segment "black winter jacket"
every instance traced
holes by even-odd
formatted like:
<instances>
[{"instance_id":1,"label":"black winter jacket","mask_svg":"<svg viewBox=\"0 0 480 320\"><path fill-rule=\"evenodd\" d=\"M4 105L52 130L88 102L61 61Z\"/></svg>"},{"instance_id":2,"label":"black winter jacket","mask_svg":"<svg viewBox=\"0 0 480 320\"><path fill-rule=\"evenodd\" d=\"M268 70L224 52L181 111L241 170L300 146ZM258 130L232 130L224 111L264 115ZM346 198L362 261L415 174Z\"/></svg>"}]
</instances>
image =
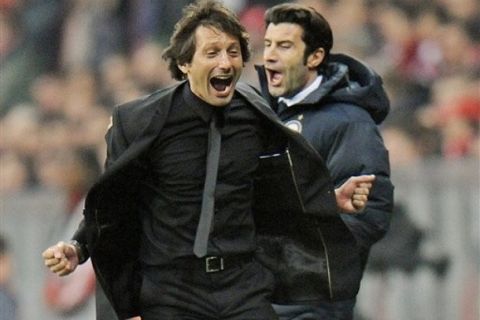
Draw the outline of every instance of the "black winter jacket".
<instances>
[{"instance_id":1,"label":"black winter jacket","mask_svg":"<svg viewBox=\"0 0 480 320\"><path fill-rule=\"evenodd\" d=\"M355 239L356 244L345 244L345 252L330 250L330 254L336 256L346 254L357 260L363 270L370 246L383 237L388 228L393 205L393 186L390 180L389 158L377 125L383 121L389 112L389 102L382 85L382 80L372 69L360 62L346 55L332 54L326 71L322 72L323 78L319 87L298 104L290 106L279 114L283 122L294 130L298 130L324 159L332 179L337 187L350 177L363 174L375 174L376 178L365 210L356 215L340 214L348 229ZM311 279L306 271L304 277L289 285L301 291L297 296L284 297L282 303L297 303L302 301L329 298L319 293L315 296L309 284L302 285L302 279ZM337 271L337 278L343 279L343 284L353 289L347 295L329 297L334 300L354 297L359 289L362 273L352 274L350 269L346 268L342 271ZM271 102L272 108L276 108L276 101L269 95L264 68L257 66L263 95ZM345 235L334 234L331 239L326 237L325 242L339 243ZM323 227L329 229L328 221ZM288 287L285 291L292 291Z\"/></svg>"}]
</instances>

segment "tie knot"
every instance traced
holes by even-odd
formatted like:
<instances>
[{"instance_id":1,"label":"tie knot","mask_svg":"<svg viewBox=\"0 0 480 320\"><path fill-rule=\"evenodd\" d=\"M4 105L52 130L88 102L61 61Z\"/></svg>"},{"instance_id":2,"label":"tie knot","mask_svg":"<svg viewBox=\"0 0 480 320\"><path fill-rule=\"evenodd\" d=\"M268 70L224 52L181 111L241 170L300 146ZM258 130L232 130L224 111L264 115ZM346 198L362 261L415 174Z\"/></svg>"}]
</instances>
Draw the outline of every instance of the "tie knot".
<instances>
[{"instance_id":1,"label":"tie knot","mask_svg":"<svg viewBox=\"0 0 480 320\"><path fill-rule=\"evenodd\" d=\"M222 128L224 125L225 121L225 117L223 108L215 108L213 114L212 113L211 123L213 124L218 128Z\"/></svg>"}]
</instances>

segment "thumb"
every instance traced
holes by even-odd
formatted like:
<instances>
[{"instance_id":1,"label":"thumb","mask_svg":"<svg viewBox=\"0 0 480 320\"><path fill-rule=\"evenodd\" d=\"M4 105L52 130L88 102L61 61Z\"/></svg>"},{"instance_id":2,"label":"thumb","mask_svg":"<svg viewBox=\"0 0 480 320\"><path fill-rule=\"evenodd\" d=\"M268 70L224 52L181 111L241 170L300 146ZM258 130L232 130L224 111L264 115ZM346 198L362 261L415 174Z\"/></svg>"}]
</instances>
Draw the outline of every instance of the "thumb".
<instances>
[{"instance_id":1,"label":"thumb","mask_svg":"<svg viewBox=\"0 0 480 320\"><path fill-rule=\"evenodd\" d=\"M353 177L354 181L357 183L366 183L375 181L376 176L372 174L370 175L364 175Z\"/></svg>"}]
</instances>

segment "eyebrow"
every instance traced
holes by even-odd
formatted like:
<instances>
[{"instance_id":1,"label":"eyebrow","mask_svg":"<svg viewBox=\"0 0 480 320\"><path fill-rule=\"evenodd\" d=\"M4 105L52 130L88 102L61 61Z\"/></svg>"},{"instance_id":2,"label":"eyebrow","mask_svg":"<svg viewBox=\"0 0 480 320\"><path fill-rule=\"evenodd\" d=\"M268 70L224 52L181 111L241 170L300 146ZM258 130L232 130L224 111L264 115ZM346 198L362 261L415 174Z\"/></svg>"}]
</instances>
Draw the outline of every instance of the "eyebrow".
<instances>
[{"instance_id":1,"label":"eyebrow","mask_svg":"<svg viewBox=\"0 0 480 320\"><path fill-rule=\"evenodd\" d=\"M236 47L241 48L241 46L239 42L237 41L232 41L231 43L222 41L216 41L209 43L205 44L204 49L205 50L211 49L213 47L217 47L221 45L226 44L227 46L227 48L231 48L235 46Z\"/></svg>"},{"instance_id":2,"label":"eyebrow","mask_svg":"<svg viewBox=\"0 0 480 320\"><path fill-rule=\"evenodd\" d=\"M294 41L290 40L286 40L274 41L269 38L264 38L264 42L277 43L278 45L289 44L294 44Z\"/></svg>"}]
</instances>

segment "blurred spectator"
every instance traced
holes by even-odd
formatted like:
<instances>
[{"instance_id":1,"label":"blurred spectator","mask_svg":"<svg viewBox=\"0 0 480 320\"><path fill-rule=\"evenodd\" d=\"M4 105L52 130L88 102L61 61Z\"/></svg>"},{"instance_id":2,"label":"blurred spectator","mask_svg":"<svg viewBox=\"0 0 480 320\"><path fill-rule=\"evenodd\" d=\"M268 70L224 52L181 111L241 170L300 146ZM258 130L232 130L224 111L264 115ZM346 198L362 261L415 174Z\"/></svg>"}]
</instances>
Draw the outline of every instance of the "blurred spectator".
<instances>
[{"instance_id":1,"label":"blurred spectator","mask_svg":"<svg viewBox=\"0 0 480 320\"><path fill-rule=\"evenodd\" d=\"M29 183L29 171L26 165L22 160L19 155L13 152L10 151L6 152L0 152L0 162L1 166L0 175L0 195L8 195L17 192L19 192L27 188Z\"/></svg>"},{"instance_id":2,"label":"blurred spectator","mask_svg":"<svg viewBox=\"0 0 480 320\"><path fill-rule=\"evenodd\" d=\"M128 59L125 55L119 54L108 56L101 64L99 71L99 78L101 89L99 99L100 103L106 106L113 106L133 99L142 95L143 94L134 82L131 76L131 67Z\"/></svg>"},{"instance_id":3,"label":"blurred spectator","mask_svg":"<svg viewBox=\"0 0 480 320\"><path fill-rule=\"evenodd\" d=\"M168 40L173 31L174 25L181 16L183 7L192 2L191 0L158 0L154 1L148 0L132 0L126 1L127 5L128 17L126 22L129 27L129 40L130 48L134 50L148 41L156 40L162 43L168 43Z\"/></svg>"},{"instance_id":4,"label":"blurred spectator","mask_svg":"<svg viewBox=\"0 0 480 320\"><path fill-rule=\"evenodd\" d=\"M366 4L366 1L362 0L351 1L349 0L343 0L339 1L335 1L327 10L328 15L334 17L343 17L340 19L328 19L332 22L331 26L336 36L334 51L340 52L344 52L362 59L376 46L369 29L368 19L369 9Z\"/></svg>"},{"instance_id":5,"label":"blurred spectator","mask_svg":"<svg viewBox=\"0 0 480 320\"><path fill-rule=\"evenodd\" d=\"M66 78L65 86L66 100L64 105L63 112L69 128L69 141L70 145L80 147L91 147L95 148L104 144L104 137L109 121L110 113L105 106L99 105L99 86L94 73L90 68L80 68L71 71Z\"/></svg>"},{"instance_id":6,"label":"blurred spectator","mask_svg":"<svg viewBox=\"0 0 480 320\"><path fill-rule=\"evenodd\" d=\"M4 118L0 120L1 127L2 129L0 139L0 151L6 151L11 150L23 157L29 157L38 151L38 133L39 127L38 114L32 105L16 105L16 107L7 114Z\"/></svg>"},{"instance_id":7,"label":"blurred spectator","mask_svg":"<svg viewBox=\"0 0 480 320\"><path fill-rule=\"evenodd\" d=\"M27 40L33 47L36 58L42 66L42 70L56 70L58 67L59 47L61 39L61 32L64 20L64 14L67 7L68 1L56 0L28 0L30 1L14 0L17 4L17 12L21 13L22 22L24 27Z\"/></svg>"},{"instance_id":8,"label":"blurred spectator","mask_svg":"<svg viewBox=\"0 0 480 320\"><path fill-rule=\"evenodd\" d=\"M376 68L382 75L394 70L402 73L402 63L405 59L406 52L413 40L414 32L413 26L406 12L399 7L387 2L381 2L373 7L372 19L380 35L380 50L367 60L377 67Z\"/></svg>"},{"instance_id":9,"label":"blurred spectator","mask_svg":"<svg viewBox=\"0 0 480 320\"><path fill-rule=\"evenodd\" d=\"M476 45L464 26L460 24L452 22L441 26L438 36L439 43L442 54L441 69L442 74L447 75L452 75L461 72L469 72L473 70L479 70L480 64L480 47L478 43Z\"/></svg>"},{"instance_id":10,"label":"blurred spectator","mask_svg":"<svg viewBox=\"0 0 480 320\"><path fill-rule=\"evenodd\" d=\"M437 81L433 87L432 99L432 103L423 110L419 112L418 116L421 124L427 128L432 128L438 131L442 139L442 155L448 158L456 158L470 156L477 156L480 119L480 78L469 77L464 75L453 76Z\"/></svg>"},{"instance_id":11,"label":"blurred spectator","mask_svg":"<svg viewBox=\"0 0 480 320\"><path fill-rule=\"evenodd\" d=\"M254 54L261 54L263 51L263 47L264 39L263 39L265 27L264 20L264 14L267 8L266 6L258 5L253 5L244 9L241 13L239 17L241 22L245 27L250 36L250 47Z\"/></svg>"},{"instance_id":12,"label":"blurred spectator","mask_svg":"<svg viewBox=\"0 0 480 320\"><path fill-rule=\"evenodd\" d=\"M169 85L171 80L161 58L162 45L169 37L184 5L193 0L68 0L0 0L0 194L10 194L34 187L59 189L68 194L68 212L81 200L83 185L89 183L87 176L82 182L78 150L85 150L101 164L105 156L104 135L109 122L110 108ZM437 0L427 1L405 0L295 0L316 8L328 18L338 39L333 51L351 53L371 65L382 75L391 101L392 111L381 129L390 154L392 167L407 166L431 157L454 159L473 157L480 159L480 79L480 2L476 0ZM267 8L284 0L225 0L226 4L237 12L251 35L252 64L261 60L261 51L255 48L263 46L263 11ZM241 79L256 85L256 74L252 65L247 64Z\"/></svg>"},{"instance_id":13,"label":"blurred spectator","mask_svg":"<svg viewBox=\"0 0 480 320\"><path fill-rule=\"evenodd\" d=\"M36 159L35 165L39 180L42 186L63 191L67 196L68 201L65 210L67 214L71 214L93 182L100 174L101 169L95 151L90 149L70 148L65 149L59 149L53 152L51 151L41 152Z\"/></svg>"},{"instance_id":14,"label":"blurred spectator","mask_svg":"<svg viewBox=\"0 0 480 320\"><path fill-rule=\"evenodd\" d=\"M250 64L246 66L242 74L242 81L249 83L259 88L259 86L257 73L253 65L263 64L263 49L265 25L263 17L267 7L259 4L257 5L246 6L241 12L239 16L241 22L245 27L250 36L250 43L251 51Z\"/></svg>"},{"instance_id":15,"label":"blurred spectator","mask_svg":"<svg viewBox=\"0 0 480 320\"><path fill-rule=\"evenodd\" d=\"M421 154L418 148L414 137L411 136L406 130L399 126L393 126L382 129L382 134L384 141L386 147L389 152L390 159L391 159L390 163L393 168L402 167L406 167L413 164L417 162L421 159Z\"/></svg>"},{"instance_id":16,"label":"blurred spectator","mask_svg":"<svg viewBox=\"0 0 480 320\"><path fill-rule=\"evenodd\" d=\"M0 10L0 113L0 118L4 116L14 105L29 101L29 86L38 74L43 70L43 66L39 60L32 43L27 41L25 36L20 17L15 11Z\"/></svg>"},{"instance_id":17,"label":"blurred spectator","mask_svg":"<svg viewBox=\"0 0 480 320\"><path fill-rule=\"evenodd\" d=\"M131 75L134 82L142 92L149 93L170 85L174 82L171 77L168 70L168 66L161 56L164 49L159 43L149 41L135 49L132 53L130 62L131 68Z\"/></svg>"},{"instance_id":18,"label":"blurred spectator","mask_svg":"<svg viewBox=\"0 0 480 320\"><path fill-rule=\"evenodd\" d=\"M47 123L50 121L64 118L63 113L63 108L66 98L65 85L63 79L55 73L45 73L38 76L32 84L30 88L30 92L34 105L38 109L40 121Z\"/></svg>"},{"instance_id":19,"label":"blurred spectator","mask_svg":"<svg viewBox=\"0 0 480 320\"><path fill-rule=\"evenodd\" d=\"M61 56L60 55L61 65L64 70L74 69L84 67L98 67L106 56L125 50L125 32L123 32L124 25L121 20L122 16L119 10L121 1L113 0L71 0L69 9L66 15L64 23L60 50Z\"/></svg>"},{"instance_id":20,"label":"blurred spectator","mask_svg":"<svg viewBox=\"0 0 480 320\"><path fill-rule=\"evenodd\" d=\"M59 149L53 158L51 152L42 153L38 159L38 171L42 185L65 191L67 196L65 214L56 226L53 236L57 239L66 239L77 227L83 217L83 207L84 195L99 175L101 170L95 151L88 149ZM68 320L93 318L95 314L95 277L92 265L88 262L79 267L78 272L68 277L58 277L48 272L45 279L44 292L45 302L50 309L60 315L63 319Z\"/></svg>"},{"instance_id":21,"label":"blurred spectator","mask_svg":"<svg viewBox=\"0 0 480 320\"><path fill-rule=\"evenodd\" d=\"M441 0L437 2L444 7L446 11L448 11L451 16L456 19L460 21L464 21L465 22L478 20L480 17L480 3L476 0Z\"/></svg>"},{"instance_id":22,"label":"blurred spectator","mask_svg":"<svg viewBox=\"0 0 480 320\"><path fill-rule=\"evenodd\" d=\"M0 320L16 320L16 311L17 307L15 298L9 283L12 276L12 272L11 257L6 239L0 234Z\"/></svg>"},{"instance_id":23,"label":"blurred spectator","mask_svg":"<svg viewBox=\"0 0 480 320\"><path fill-rule=\"evenodd\" d=\"M43 290L46 305L59 316L64 320L72 320L91 319L95 318L95 285L96 279L92 265L90 261L78 267L77 272L67 277L57 277L50 273L46 274L45 282ZM66 232L72 232L76 229L82 218L83 206L83 200L78 202L76 207L72 212L68 212L62 221L55 226L54 236L57 239L65 239L70 236Z\"/></svg>"},{"instance_id":24,"label":"blurred spectator","mask_svg":"<svg viewBox=\"0 0 480 320\"><path fill-rule=\"evenodd\" d=\"M35 109L29 105L18 105L8 113L4 118L0 119L0 163L1 167L0 174L0 194L6 194L12 192L18 192L33 186L36 182L35 175L32 165L34 156L38 150L39 144L39 137L38 133L40 127Z\"/></svg>"}]
</instances>

